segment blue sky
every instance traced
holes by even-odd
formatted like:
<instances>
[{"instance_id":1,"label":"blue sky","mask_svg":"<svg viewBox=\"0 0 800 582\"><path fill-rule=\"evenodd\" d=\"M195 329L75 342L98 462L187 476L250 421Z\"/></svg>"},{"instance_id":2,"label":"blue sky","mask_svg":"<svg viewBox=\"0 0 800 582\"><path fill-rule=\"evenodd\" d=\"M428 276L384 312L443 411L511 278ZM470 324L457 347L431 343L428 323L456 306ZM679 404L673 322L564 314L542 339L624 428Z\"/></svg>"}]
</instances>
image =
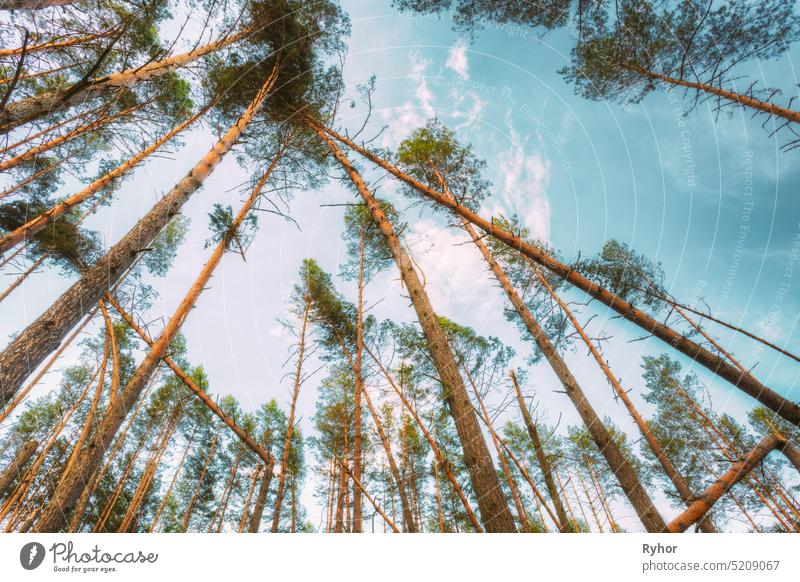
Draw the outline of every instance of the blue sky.
<instances>
[{"instance_id":1,"label":"blue sky","mask_svg":"<svg viewBox=\"0 0 800 582\"><path fill-rule=\"evenodd\" d=\"M377 79L373 114L367 136L388 124L380 145L392 146L433 115L442 119L486 159L494 189L481 214L518 212L537 235L547 240L568 259L595 254L607 239L616 238L663 263L669 290L692 305L702 297L719 317L754 331L795 352L800 351L798 323L800 223L798 152L780 152L787 135L770 136L770 127L732 107L718 115L704 102L684 117L682 95L656 92L634 105L585 101L556 71L567 64L572 39L566 29L540 37L538 31L519 28L481 31L470 42L451 30L450 20L399 15L387 2L343 1L354 27L343 73L350 93L374 73ZM184 326L192 362L206 366L214 393L235 395L247 410L272 397L288 403L290 339L279 324L302 258L315 257L328 272L336 273L346 251L341 238L342 208L321 205L347 202L353 195L334 182L319 192L297 192L290 209L299 226L264 215L246 262L229 253ZM503 298L463 233L446 229L440 218L405 203L392 182L383 180L379 192L395 201L410 224L406 239L423 272L436 311L488 335L495 335L517 348L522 366L528 349L502 314ZM167 317L178 304L206 257L207 213L218 200L237 207L238 189L248 176L230 155L184 209L193 224L168 277L153 282L161 297L146 318ZM124 185L116 204L86 223L112 245L214 142L210 130L194 130L170 159L152 160ZM614 334L604 353L640 405L640 356L667 351L658 340L628 343L642 334L593 305L581 318L597 313L589 329ZM72 282L51 269L38 274L1 305L0 337L7 337L31 321ZM719 337L766 385L798 401L798 366L720 331ZM599 413L608 415L638 438L602 376L581 350L566 357ZM378 317L414 321L393 269L380 274L367 288L366 297ZM549 421L578 422L551 371L541 364L531 371L527 392L535 393ZM745 72L762 85L783 88L786 101L795 89L794 50L774 62L748 64ZM693 367L709 385L715 408L742 418L754 402ZM311 435L311 416L319 374L306 384L300 396L301 427ZM355 130L363 123L363 107L342 107L341 125ZM318 517L310 479L302 498L312 516ZM354 298L352 284L337 280L346 296ZM619 513L629 517L633 511L620 504ZM622 521L636 530L635 518Z\"/></svg>"}]
</instances>

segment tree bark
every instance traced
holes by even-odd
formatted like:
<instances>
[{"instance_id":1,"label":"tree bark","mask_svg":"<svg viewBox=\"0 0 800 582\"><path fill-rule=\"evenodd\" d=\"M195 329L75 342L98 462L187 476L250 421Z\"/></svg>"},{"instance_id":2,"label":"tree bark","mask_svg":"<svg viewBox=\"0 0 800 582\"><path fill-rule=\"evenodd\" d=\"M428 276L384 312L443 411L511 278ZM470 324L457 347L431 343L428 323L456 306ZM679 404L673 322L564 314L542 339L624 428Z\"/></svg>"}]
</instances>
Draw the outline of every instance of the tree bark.
<instances>
[{"instance_id":1,"label":"tree bark","mask_svg":"<svg viewBox=\"0 0 800 582\"><path fill-rule=\"evenodd\" d=\"M25 98L8 105L0 111L0 133L6 133L19 126L51 113L65 110L99 97L108 95L122 88L132 87L139 83L168 73L187 65L204 56L231 45L249 36L253 31L246 28L239 32L199 47L189 52L170 57L144 65L93 79L81 84L63 89L55 89Z\"/></svg>"},{"instance_id":2,"label":"tree bark","mask_svg":"<svg viewBox=\"0 0 800 582\"><path fill-rule=\"evenodd\" d=\"M192 516L195 504L201 488L202 484L218 442L218 437L216 434L209 449L195 489L187 507L182 524L182 531L186 532Z\"/></svg>"},{"instance_id":3,"label":"tree bark","mask_svg":"<svg viewBox=\"0 0 800 582\"><path fill-rule=\"evenodd\" d=\"M541 442L536 425L534 424L526 405L513 368L509 372L522 416L535 451L536 458L543 476L548 493L554 506L555 511L562 526L562 531L567 532L573 531L572 522L567 515L554 479L550 464Z\"/></svg>"},{"instance_id":4,"label":"tree bark","mask_svg":"<svg viewBox=\"0 0 800 582\"><path fill-rule=\"evenodd\" d=\"M687 483L672 462L644 419L638 411L617 378L612 372L589 337L572 312L560 297L556 294L543 275L532 265L538 280L560 307L578 333L613 388L618 398L622 401L663 470L674 486L683 502L688 505L694 498L693 494ZM700 529L705 533L716 533L716 530L710 520L706 519L699 524Z\"/></svg>"},{"instance_id":5,"label":"tree bark","mask_svg":"<svg viewBox=\"0 0 800 582\"><path fill-rule=\"evenodd\" d=\"M208 106L177 126L150 145L110 172L99 178L79 192L69 197L12 231L0 237L0 253L3 253L40 231L52 222L56 221L74 207L90 198L113 181L137 167L140 163L174 137L190 126L207 112Z\"/></svg>"},{"instance_id":6,"label":"tree bark","mask_svg":"<svg viewBox=\"0 0 800 582\"><path fill-rule=\"evenodd\" d=\"M326 133L368 159L436 203L446 207L493 237L518 251L612 309L629 321L640 327L735 386L793 424L800 426L800 406L771 390L749 374L745 374L717 354L713 353L666 325L660 322L546 253L543 249L524 242L518 237L496 226L470 210L404 173L391 164L345 137L311 119L306 120L316 130Z\"/></svg>"},{"instance_id":7,"label":"tree bark","mask_svg":"<svg viewBox=\"0 0 800 582\"><path fill-rule=\"evenodd\" d=\"M172 341L213 274L228 246L229 241L226 236L217 246L178 307L129 380L127 385L108 410L94 438L87 446L87 450L73 472L56 490L50 504L43 514L37 526L37 531L55 531L63 525L64 515L75 503L86 480L97 468L129 410L134 406L151 375L165 355ZM263 102L274 80L277 69L273 69L273 73L261 88L243 116L247 123ZM242 207L231 225L232 232L237 232L260 193L255 191ZM239 129L240 118L233 133L238 137L244 127ZM215 154L214 159L218 161L220 156Z\"/></svg>"},{"instance_id":8,"label":"tree bark","mask_svg":"<svg viewBox=\"0 0 800 582\"><path fill-rule=\"evenodd\" d=\"M87 133L94 131L112 123L118 122L131 115L145 106L143 104L139 104L122 111L114 115L107 115L99 118L84 125L79 126L64 134L40 144L4 161L0 162L0 172L5 172L31 159L39 156Z\"/></svg>"},{"instance_id":9,"label":"tree bark","mask_svg":"<svg viewBox=\"0 0 800 582\"><path fill-rule=\"evenodd\" d=\"M737 483L744 478L772 451L783 446L784 442L774 435L770 434L762 438L760 442L740 460L734 463L731 467L692 502L686 510L667 524L667 531L671 533L680 533L698 521L712 508L715 503Z\"/></svg>"},{"instance_id":10,"label":"tree bark","mask_svg":"<svg viewBox=\"0 0 800 582\"><path fill-rule=\"evenodd\" d=\"M408 292L427 341L428 347L443 386L444 395L455 423L483 521L487 532L512 532L516 530L513 517L504 498L493 462L447 339L410 259L378 203L350 162L322 129L312 126L327 145L333 155L346 171L369 209L375 223L384 237L394 258Z\"/></svg>"},{"instance_id":11,"label":"tree bark","mask_svg":"<svg viewBox=\"0 0 800 582\"><path fill-rule=\"evenodd\" d=\"M646 530L651 533L663 531L666 525L632 467L604 425L566 364L511 283L503 270L472 226L464 219L463 226L483 256L528 331L542 352L570 398L597 446L635 510Z\"/></svg>"},{"instance_id":12,"label":"tree bark","mask_svg":"<svg viewBox=\"0 0 800 582\"><path fill-rule=\"evenodd\" d=\"M353 493L353 525L352 529L354 533L361 533L363 529L362 492L359 484L362 478L362 412L363 372L362 362L363 344L363 297L364 275L364 234L362 226L360 234L359 256L358 296L357 309L357 335L355 365L354 417L353 421L354 427L353 478L354 482Z\"/></svg>"},{"instance_id":13,"label":"tree bark","mask_svg":"<svg viewBox=\"0 0 800 582\"><path fill-rule=\"evenodd\" d=\"M8 487L13 482L15 478L20 477L22 473L22 469L32 457L39 445L39 441L35 439L29 439L19 450L12 461L0 475L0 499L4 498Z\"/></svg>"},{"instance_id":14,"label":"tree bark","mask_svg":"<svg viewBox=\"0 0 800 582\"><path fill-rule=\"evenodd\" d=\"M392 477L398 485L398 489L405 528L408 533L416 533L417 529L415 521L411 511L408 498L404 487L400 486L402 482L401 476L393 455L389 439L384 431L376 410L369 396L368 391L364 390L363 393L364 400L374 421L379 437L386 453Z\"/></svg>"},{"instance_id":15,"label":"tree bark","mask_svg":"<svg viewBox=\"0 0 800 582\"><path fill-rule=\"evenodd\" d=\"M303 311L299 341L298 355L293 392L283 449L280 474L279 475L271 529L272 533L277 533L279 528L281 508L284 494L289 457L291 450L297 400L302 382L302 370L305 348L306 334L311 301L307 300Z\"/></svg>"},{"instance_id":16,"label":"tree bark","mask_svg":"<svg viewBox=\"0 0 800 582\"><path fill-rule=\"evenodd\" d=\"M800 112L779 106L731 91L707 84L688 81L653 72L634 65L620 64L622 68L641 75L651 80L657 80L675 86L693 89L697 91L712 94L742 106L782 118L794 123L800 123Z\"/></svg>"},{"instance_id":17,"label":"tree bark","mask_svg":"<svg viewBox=\"0 0 800 582\"><path fill-rule=\"evenodd\" d=\"M276 78L278 70L276 66L243 114L183 179L163 198L103 257L83 274L82 278L74 284L49 308L11 342L0 355L0 405L4 405L17 391L21 383L57 345L75 324L109 289L178 212L194 192L200 188L205 180L240 137L263 103Z\"/></svg>"},{"instance_id":18,"label":"tree bark","mask_svg":"<svg viewBox=\"0 0 800 582\"><path fill-rule=\"evenodd\" d=\"M78 0L0 0L0 9L7 10L38 10L51 7L66 6L74 3Z\"/></svg>"},{"instance_id":19,"label":"tree bark","mask_svg":"<svg viewBox=\"0 0 800 582\"><path fill-rule=\"evenodd\" d=\"M434 455L437 459L453 489L459 498L472 524L477 532L483 532L482 528L469 503L463 491L453 473L447 461L441 452L435 440L427 429L414 408L409 402L388 371L367 345L364 345L365 350L370 356L376 364L404 406L416 423L425 438L428 442ZM398 483L398 488L402 487L402 483Z\"/></svg>"},{"instance_id":20,"label":"tree bark","mask_svg":"<svg viewBox=\"0 0 800 582\"><path fill-rule=\"evenodd\" d=\"M249 533L258 533L270 485L273 474L273 464L265 464L264 469L264 475L262 478L258 494L249 526Z\"/></svg>"}]
</instances>

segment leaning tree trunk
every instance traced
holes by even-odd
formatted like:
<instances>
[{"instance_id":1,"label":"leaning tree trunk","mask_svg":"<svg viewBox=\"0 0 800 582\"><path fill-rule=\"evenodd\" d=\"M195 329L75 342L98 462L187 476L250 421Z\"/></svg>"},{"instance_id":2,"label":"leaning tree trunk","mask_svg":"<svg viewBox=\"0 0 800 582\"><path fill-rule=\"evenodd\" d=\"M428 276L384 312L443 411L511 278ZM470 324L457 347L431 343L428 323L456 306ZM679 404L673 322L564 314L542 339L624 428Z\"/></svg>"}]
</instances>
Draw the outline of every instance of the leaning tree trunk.
<instances>
[{"instance_id":1,"label":"leaning tree trunk","mask_svg":"<svg viewBox=\"0 0 800 582\"><path fill-rule=\"evenodd\" d=\"M247 28L238 33L230 35L219 40L199 47L189 52L170 57L141 66L82 82L67 88L50 90L9 104L0 111L0 133L6 133L14 128L54 112L65 110L98 97L109 95L120 89L133 87L138 83L164 75L189 64L206 55L226 47L250 35L253 31Z\"/></svg>"},{"instance_id":2,"label":"leaning tree trunk","mask_svg":"<svg viewBox=\"0 0 800 582\"><path fill-rule=\"evenodd\" d=\"M800 426L800 406L765 386L750 374L746 374L718 355L711 352L680 333L643 312L613 293L587 278L569 266L562 263L538 247L525 242L513 234L498 227L469 209L404 173L396 167L347 138L310 118L306 121L317 131L326 133L368 159L436 203L448 208L499 241L518 251L612 309L625 318L684 354L735 386L793 424Z\"/></svg>"},{"instance_id":3,"label":"leaning tree trunk","mask_svg":"<svg viewBox=\"0 0 800 582\"><path fill-rule=\"evenodd\" d=\"M562 531L573 531L572 522L567 515L557 486L554 479L550 464L541 442L536 425L534 424L526 405L514 371L512 368L510 375L522 416L535 451L536 458L543 476L548 493L552 501L559 520L562 525Z\"/></svg>"},{"instance_id":4,"label":"leaning tree trunk","mask_svg":"<svg viewBox=\"0 0 800 582\"><path fill-rule=\"evenodd\" d=\"M503 270L472 226L464 219L463 225L491 269L526 328L542 352L570 398L597 446L635 510L647 532L662 532L666 525L640 481L635 471L618 446L604 425L566 364L511 283Z\"/></svg>"},{"instance_id":5,"label":"leaning tree trunk","mask_svg":"<svg viewBox=\"0 0 800 582\"><path fill-rule=\"evenodd\" d=\"M118 178L134 169L144 160L178 134L190 126L207 112L208 108L204 108L177 126L150 145L116 168L93 182L88 186L75 194L67 198L0 238L0 254L4 253L18 244L34 235L52 222L56 221L74 207L87 200Z\"/></svg>"},{"instance_id":6,"label":"leaning tree trunk","mask_svg":"<svg viewBox=\"0 0 800 582\"><path fill-rule=\"evenodd\" d=\"M401 389L393 379L391 375L375 354L365 345L365 349L375 363L410 415L414 420L425 438L428 442L435 457L441 465L450 484L459 498L470 521L478 533L483 531L479 522L472 509L468 500L451 469L449 463L440 450L435 440L420 418L415 409L408 400ZM399 480L398 489L403 488L404 484Z\"/></svg>"},{"instance_id":7,"label":"leaning tree trunk","mask_svg":"<svg viewBox=\"0 0 800 582\"><path fill-rule=\"evenodd\" d=\"M22 473L22 469L25 465L32 457L39 445L39 441L35 439L30 439L21 447L10 464L0 475L0 501L4 497L8 486Z\"/></svg>"},{"instance_id":8,"label":"leaning tree trunk","mask_svg":"<svg viewBox=\"0 0 800 582\"><path fill-rule=\"evenodd\" d=\"M686 505L694 501L694 496L689 486L677 469L631 400L627 392L613 373L575 316L566 304L555 292L544 277L533 264L532 267L540 283L560 307L571 323L598 364L617 395L625 406L663 470L675 487L681 499ZM715 533L716 531L709 519L705 519L698 525L703 533Z\"/></svg>"},{"instance_id":9,"label":"leaning tree trunk","mask_svg":"<svg viewBox=\"0 0 800 582\"><path fill-rule=\"evenodd\" d=\"M384 430L377 413L366 390L363 390L362 394L375 424L380 439L387 457L392 477L398 485L398 489L405 528L408 533L416 533L417 529L415 521L412 514L406 490L402 485L402 479L391 448L391 443Z\"/></svg>"},{"instance_id":10,"label":"leaning tree trunk","mask_svg":"<svg viewBox=\"0 0 800 582\"><path fill-rule=\"evenodd\" d=\"M640 75L651 81L660 81L670 85L692 89L696 91L713 95L756 111L773 115L794 123L800 123L800 112L757 99L750 96L738 93L708 84L688 81L653 72L638 66L621 64L622 68Z\"/></svg>"},{"instance_id":11,"label":"leaning tree trunk","mask_svg":"<svg viewBox=\"0 0 800 582\"><path fill-rule=\"evenodd\" d=\"M188 528L200 490L218 442L218 437L216 434L207 453L205 461L197 482L197 484L188 504L182 523L182 531L186 532Z\"/></svg>"},{"instance_id":12,"label":"leaning tree trunk","mask_svg":"<svg viewBox=\"0 0 800 582\"><path fill-rule=\"evenodd\" d=\"M401 274L427 341L429 350L442 383L445 396L458 433L484 525L488 532L516 532L513 517L505 499L487 446L453 354L428 297L408 255L402 246L393 228L376 200L352 165L327 134L319 128L315 128L319 136L324 140L331 152L345 170L369 209L375 223L386 241Z\"/></svg>"},{"instance_id":13,"label":"leaning tree trunk","mask_svg":"<svg viewBox=\"0 0 800 582\"><path fill-rule=\"evenodd\" d=\"M354 483L353 492L353 522L352 531L360 534L363 530L362 492L359 484L362 478L362 413L363 373L362 359L363 349L363 299L364 277L364 232L362 226L360 234L359 256L358 294L357 315L357 338L355 366L354 423L353 479Z\"/></svg>"},{"instance_id":14,"label":"leaning tree trunk","mask_svg":"<svg viewBox=\"0 0 800 582\"><path fill-rule=\"evenodd\" d=\"M115 245L46 311L13 340L0 355L0 406L4 405L17 391L22 381L54 350L69 331L77 322L111 287L178 212L194 192L198 190L217 165L240 137L264 101L275 80L278 70L277 65L241 117L219 140L214 146L172 190L163 198Z\"/></svg>"},{"instance_id":15,"label":"leaning tree trunk","mask_svg":"<svg viewBox=\"0 0 800 582\"><path fill-rule=\"evenodd\" d=\"M100 129L110 124L117 123L143 108L145 104L138 104L113 115L107 115L94 120L84 125L79 126L66 133L27 150L0 163L0 172L5 172L18 166L29 160L41 157L46 153L86 134Z\"/></svg>"},{"instance_id":16,"label":"leaning tree trunk","mask_svg":"<svg viewBox=\"0 0 800 582\"><path fill-rule=\"evenodd\" d=\"M260 528L261 521L266 502L266 500L273 474L273 464L265 464L264 469L264 475L262 478L253 512L248 529L249 533L258 533Z\"/></svg>"},{"instance_id":17,"label":"leaning tree trunk","mask_svg":"<svg viewBox=\"0 0 800 582\"><path fill-rule=\"evenodd\" d=\"M694 523L703 518L716 502L737 483L753 471L756 466L771 452L776 449L781 449L786 442L771 434L762 438L760 442L741 459L734 463L731 467L692 502L686 510L667 524L667 531L674 533L683 532Z\"/></svg>"},{"instance_id":18,"label":"leaning tree trunk","mask_svg":"<svg viewBox=\"0 0 800 582\"><path fill-rule=\"evenodd\" d=\"M5 10L38 10L51 7L66 6L74 3L78 0L0 0L0 9Z\"/></svg>"},{"instance_id":19,"label":"leaning tree trunk","mask_svg":"<svg viewBox=\"0 0 800 582\"><path fill-rule=\"evenodd\" d=\"M108 37L119 25L103 32L90 34L83 36L75 37L64 40L53 40L34 45L7 49L0 49L0 57L6 57L20 55L24 52L27 55L37 52L61 49L87 43L100 38ZM1 0L0 6L12 2L15 0ZM64 68L70 68L74 65L70 64Z\"/></svg>"},{"instance_id":20,"label":"leaning tree trunk","mask_svg":"<svg viewBox=\"0 0 800 582\"><path fill-rule=\"evenodd\" d=\"M218 244L180 304L129 380L127 385L110 406L95 436L89 444L72 472L56 489L48 507L43 513L36 527L37 531L56 531L63 525L64 517L76 502L85 482L97 468L130 409L132 409L153 372L167 353L169 346L216 269L229 245L230 241L227 235ZM260 191L254 190L239 212L231 225L231 232L235 235L249 213L252 206L260 195ZM276 68L248 109L250 119L263 101L275 75Z\"/></svg>"}]
</instances>

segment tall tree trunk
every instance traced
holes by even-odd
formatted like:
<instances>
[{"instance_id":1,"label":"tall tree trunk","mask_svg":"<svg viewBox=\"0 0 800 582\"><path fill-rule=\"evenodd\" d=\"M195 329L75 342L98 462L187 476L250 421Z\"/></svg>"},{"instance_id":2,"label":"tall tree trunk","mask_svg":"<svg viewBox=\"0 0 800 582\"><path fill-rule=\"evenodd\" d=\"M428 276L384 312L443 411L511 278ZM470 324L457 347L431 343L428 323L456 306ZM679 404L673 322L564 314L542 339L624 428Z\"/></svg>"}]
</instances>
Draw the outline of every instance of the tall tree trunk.
<instances>
[{"instance_id":1,"label":"tall tree trunk","mask_svg":"<svg viewBox=\"0 0 800 582\"><path fill-rule=\"evenodd\" d=\"M155 421L151 418L135 450L131 456L122 474L118 480L112 495L100 517L92 529L93 534L105 530L105 526L114 509L115 504L122 493L129 477L133 471L140 455L148 440ZM86 480L87 486L90 481Z\"/></svg>"},{"instance_id":2,"label":"tall tree trunk","mask_svg":"<svg viewBox=\"0 0 800 582\"><path fill-rule=\"evenodd\" d=\"M293 476L291 484L291 524L290 533L296 533L297 510L296 493L296 480L294 476Z\"/></svg>"},{"instance_id":3,"label":"tall tree trunk","mask_svg":"<svg viewBox=\"0 0 800 582\"><path fill-rule=\"evenodd\" d=\"M167 352L169 346L213 274L230 242L226 236L216 247L182 301L129 380L127 385L108 410L99 428L96 436L87 447L86 452L71 476L57 488L50 506L45 510L37 527L38 531L54 530L63 524L63 512L71 507L79 496L82 485L100 463L111 441L121 425L128 411L134 406L151 375ZM231 232L237 233L261 192L254 190L231 224ZM268 80L259 91L260 97L256 97L248 109L252 111L248 118L252 118L252 115L262 102L273 81ZM273 79L276 69L270 79Z\"/></svg>"},{"instance_id":4,"label":"tall tree trunk","mask_svg":"<svg viewBox=\"0 0 800 582\"><path fill-rule=\"evenodd\" d=\"M604 425L566 364L524 302L501 267L470 223L463 219L463 226L483 256L528 331L549 363L581 417L591 436L635 510L647 532L662 532L666 525L632 467Z\"/></svg>"},{"instance_id":5,"label":"tall tree trunk","mask_svg":"<svg viewBox=\"0 0 800 582\"><path fill-rule=\"evenodd\" d=\"M273 533L277 533L279 528L281 509L284 493L289 458L291 451L295 419L296 406L300 388L302 384L303 364L305 352L306 333L311 302L307 299L302 316L296 369L291 403L283 449L280 472L278 482L271 529Z\"/></svg>"},{"instance_id":6,"label":"tall tree trunk","mask_svg":"<svg viewBox=\"0 0 800 582\"><path fill-rule=\"evenodd\" d=\"M557 295L535 265L531 265L540 283L557 303L568 318L608 380L618 397L623 403L653 453L667 476L673 484L683 502L688 505L694 498L692 491L670 459L644 419L635 407L628 394L602 357L598 350L565 302ZM717 532L710 520L706 519L699 524L700 530L708 534Z\"/></svg>"},{"instance_id":7,"label":"tall tree trunk","mask_svg":"<svg viewBox=\"0 0 800 582\"><path fill-rule=\"evenodd\" d=\"M63 353L94 317L99 308L95 307L74 330L31 381L12 400L7 403L0 413L0 424L4 421L25 398L44 376L61 356Z\"/></svg>"},{"instance_id":8,"label":"tall tree trunk","mask_svg":"<svg viewBox=\"0 0 800 582\"><path fill-rule=\"evenodd\" d=\"M209 533L213 532L219 518L218 524L215 531L220 534L229 501L237 480L239 467L243 450L242 451L241 445L237 447L237 454L224 490L221 501L216 510L208 531Z\"/></svg>"},{"instance_id":9,"label":"tall tree trunk","mask_svg":"<svg viewBox=\"0 0 800 582\"><path fill-rule=\"evenodd\" d=\"M384 237L397 265L408 292L427 341L428 347L443 386L444 395L455 423L485 528L489 532L515 532L514 521L502 492L496 471L454 357L434 310L410 259L380 206L350 162L323 130L315 128L318 134L325 142L333 155L345 170L366 204L376 225Z\"/></svg>"},{"instance_id":10,"label":"tall tree trunk","mask_svg":"<svg viewBox=\"0 0 800 582\"><path fill-rule=\"evenodd\" d=\"M196 192L229 150L233 147L260 108L274 83L278 70L277 65L240 118L219 140L215 145L175 187L163 198L103 257L99 260L49 308L12 341L0 355L0 405L5 404L17 391L21 383L57 345L75 324L108 290L179 211L192 194Z\"/></svg>"},{"instance_id":11,"label":"tall tree trunk","mask_svg":"<svg viewBox=\"0 0 800 582\"><path fill-rule=\"evenodd\" d=\"M113 181L134 169L149 156L159 149L174 137L190 126L207 112L208 106L177 126L150 145L122 164L93 182L88 186L77 193L69 197L0 238L0 253L3 253L40 231L52 222L56 221L74 207L90 198Z\"/></svg>"},{"instance_id":12,"label":"tall tree trunk","mask_svg":"<svg viewBox=\"0 0 800 582\"><path fill-rule=\"evenodd\" d=\"M154 517L149 531L152 533L155 531L161 515L170 497L173 488L182 470L186 457L187 457L193 443L194 435L191 436L186 446L168 487L164 494Z\"/></svg>"},{"instance_id":13,"label":"tall tree trunk","mask_svg":"<svg viewBox=\"0 0 800 582\"><path fill-rule=\"evenodd\" d=\"M453 473L447 461L437 445L435 440L422 421L414 408L403 393L401 389L394 380L391 375L382 363L367 345L363 347L373 360L410 415L414 420L425 438L428 442L434 455L437 459L453 489L459 498L473 526L477 532L482 532L483 530L463 491ZM399 487L403 485L398 484Z\"/></svg>"},{"instance_id":14,"label":"tall tree trunk","mask_svg":"<svg viewBox=\"0 0 800 582\"><path fill-rule=\"evenodd\" d=\"M7 490L9 486L17 477L21 477L22 473L22 469L32 457L39 445L39 441L35 439L29 439L17 452L13 460L0 475L0 501L4 498Z\"/></svg>"},{"instance_id":15,"label":"tall tree trunk","mask_svg":"<svg viewBox=\"0 0 800 582\"><path fill-rule=\"evenodd\" d=\"M345 137L309 118L308 123L319 132L323 132L351 148L436 203L448 208L499 241L518 251L612 309L629 321L640 327L732 384L793 424L800 426L800 405L790 401L762 384L750 374L744 374L722 357L709 351L680 333L643 312L618 296L590 280L569 266L562 263L537 246L526 243L516 236L496 226L476 213L407 175L391 164Z\"/></svg>"},{"instance_id":16,"label":"tall tree trunk","mask_svg":"<svg viewBox=\"0 0 800 582\"><path fill-rule=\"evenodd\" d=\"M0 9L7 10L38 10L51 7L66 6L74 3L78 0L0 0Z\"/></svg>"},{"instance_id":17,"label":"tall tree trunk","mask_svg":"<svg viewBox=\"0 0 800 582\"><path fill-rule=\"evenodd\" d=\"M49 114L64 110L116 92L120 89L133 87L137 84L166 74L192 63L202 57L231 45L249 36L254 30L246 28L238 33L229 35L218 40L196 48L189 52L176 55L140 66L87 81L62 89L54 89L31 96L9 104L0 111L0 133L6 133L14 128Z\"/></svg>"},{"instance_id":18,"label":"tall tree trunk","mask_svg":"<svg viewBox=\"0 0 800 582\"><path fill-rule=\"evenodd\" d=\"M352 532L357 533L363 532L363 518L361 488L355 484L360 482L362 478L362 414L363 370L362 364L363 342L363 297L364 275L364 229L362 225L360 232L359 245L359 264L358 287L357 316L357 341L355 365L354 424L354 430L353 475L354 479L353 496L353 523Z\"/></svg>"},{"instance_id":19,"label":"tall tree trunk","mask_svg":"<svg viewBox=\"0 0 800 582\"><path fill-rule=\"evenodd\" d=\"M527 513L524 508L510 469L506 461L499 437L495 431L491 418L475 383L465 368L465 374L467 374L471 385L481 410L482 414L496 450L497 455L499 459L517 511L518 519L523 531L529 531Z\"/></svg>"},{"instance_id":20,"label":"tall tree trunk","mask_svg":"<svg viewBox=\"0 0 800 582\"><path fill-rule=\"evenodd\" d=\"M254 471L248 495L244 504L242 515L239 526L238 532L243 533L247 524L250 510L250 505L261 470L261 466L257 466Z\"/></svg>"},{"instance_id":21,"label":"tall tree trunk","mask_svg":"<svg viewBox=\"0 0 800 582\"><path fill-rule=\"evenodd\" d=\"M342 469L350 475L355 484L373 506L377 513L379 513L384 520L392 529L396 533L400 533L400 529L398 529L396 525L387 515L365 488L359 480L355 478L355 476L345 463L344 463L339 459L336 460L340 463Z\"/></svg>"},{"instance_id":22,"label":"tall tree trunk","mask_svg":"<svg viewBox=\"0 0 800 582\"><path fill-rule=\"evenodd\" d=\"M111 33L113 29L99 33L80 36L78 36L64 40L52 40L38 44L24 47L24 52L29 55L33 53L38 52L56 49L60 49L87 43L100 38L108 37ZM0 49L0 57L5 57L19 55L23 53L23 47L9 49ZM4 6L9 3L13 4L16 0L1 0L0 6Z\"/></svg>"},{"instance_id":23,"label":"tall tree trunk","mask_svg":"<svg viewBox=\"0 0 800 582\"><path fill-rule=\"evenodd\" d=\"M48 253L44 253L35 261L8 286L0 295L0 303L5 299L34 272L42 265L48 256Z\"/></svg>"},{"instance_id":24,"label":"tall tree trunk","mask_svg":"<svg viewBox=\"0 0 800 582\"><path fill-rule=\"evenodd\" d=\"M265 464L260 486L253 513L250 521L249 528L249 533L258 533L260 528L260 524L265 506L270 484L273 474L273 464Z\"/></svg>"},{"instance_id":25,"label":"tall tree trunk","mask_svg":"<svg viewBox=\"0 0 800 582\"><path fill-rule=\"evenodd\" d=\"M512 368L509 372L522 416L535 451L536 458L543 476L544 481L559 521L562 527L562 531L566 532L573 531L572 522L568 517L563 505L559 491L553 478L553 474L550 463L544 450L538 432L537 428L532 419L526 405L520 388L517 379L515 371Z\"/></svg>"},{"instance_id":26,"label":"tall tree trunk","mask_svg":"<svg viewBox=\"0 0 800 582\"><path fill-rule=\"evenodd\" d=\"M62 415L59 421L52 429L47 440L31 466L26 472L20 483L14 492L0 507L0 522L3 521L12 507L23 499L31 486L40 468L46 459L47 455L56 442L63 429L67 426L71 418L86 396L98 373L95 372L85 386L80 394L73 403Z\"/></svg>"},{"instance_id":27,"label":"tall tree trunk","mask_svg":"<svg viewBox=\"0 0 800 582\"><path fill-rule=\"evenodd\" d=\"M83 424L83 428L77 441L74 445L71 453L64 468L59 483L63 481L72 469L89 434L91 430L96 411L100 400L105 383L107 366L109 357L110 345L109 336L104 343L104 349L98 375L97 388L89 410Z\"/></svg>"},{"instance_id":28,"label":"tall tree trunk","mask_svg":"<svg viewBox=\"0 0 800 582\"><path fill-rule=\"evenodd\" d=\"M183 412L183 405L180 401L176 406L163 430L160 438L146 465L136 490L128 505L125 515L117 531L122 533L134 531L135 524L140 509L150 491L162 458L169 445L172 436L177 427Z\"/></svg>"}]
</instances>

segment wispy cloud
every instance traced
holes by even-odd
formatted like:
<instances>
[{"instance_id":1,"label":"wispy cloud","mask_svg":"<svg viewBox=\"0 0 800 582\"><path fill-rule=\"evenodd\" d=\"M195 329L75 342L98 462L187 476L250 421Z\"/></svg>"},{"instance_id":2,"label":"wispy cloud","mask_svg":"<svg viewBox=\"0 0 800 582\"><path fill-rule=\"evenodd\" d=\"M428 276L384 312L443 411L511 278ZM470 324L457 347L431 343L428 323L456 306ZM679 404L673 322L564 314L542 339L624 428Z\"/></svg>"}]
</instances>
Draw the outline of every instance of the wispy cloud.
<instances>
[{"instance_id":1,"label":"wispy cloud","mask_svg":"<svg viewBox=\"0 0 800 582\"><path fill-rule=\"evenodd\" d=\"M460 38L449 50L445 66L453 71L461 78L465 80L469 79L469 64L467 54L467 43Z\"/></svg>"},{"instance_id":2,"label":"wispy cloud","mask_svg":"<svg viewBox=\"0 0 800 582\"><path fill-rule=\"evenodd\" d=\"M508 118L507 122L509 142L506 148L498 153L497 182L500 200L496 202L494 208L490 208L491 212L515 213L519 215L525 225L530 229L533 236L544 241L549 241L550 233L550 204L545 191L550 179L550 163L539 151L531 150L529 137L522 137Z\"/></svg>"},{"instance_id":3,"label":"wispy cloud","mask_svg":"<svg viewBox=\"0 0 800 582\"><path fill-rule=\"evenodd\" d=\"M481 319L481 314L475 311L497 309L496 301L483 301L476 307L473 293L464 293L465 289L477 290L491 284L489 274L475 249L464 232L441 225L430 219L423 219L415 222L406 234L405 239L412 256L425 279L426 289L436 310L443 315L457 319L462 319L466 317Z\"/></svg>"}]
</instances>

